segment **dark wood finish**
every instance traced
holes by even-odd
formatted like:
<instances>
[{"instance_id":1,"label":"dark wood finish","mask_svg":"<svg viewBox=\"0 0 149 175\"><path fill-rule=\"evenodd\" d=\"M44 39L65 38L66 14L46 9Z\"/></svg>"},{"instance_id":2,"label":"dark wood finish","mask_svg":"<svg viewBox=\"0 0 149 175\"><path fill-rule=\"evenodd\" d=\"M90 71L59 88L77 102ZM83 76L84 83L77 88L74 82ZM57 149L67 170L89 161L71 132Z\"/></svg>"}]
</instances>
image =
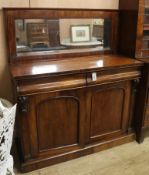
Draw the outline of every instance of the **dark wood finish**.
<instances>
[{"instance_id":1,"label":"dark wood finish","mask_svg":"<svg viewBox=\"0 0 149 175\"><path fill-rule=\"evenodd\" d=\"M145 119L144 124L145 128L147 126L149 126L149 109L147 105L146 107L145 114Z\"/></svg>"},{"instance_id":2,"label":"dark wood finish","mask_svg":"<svg viewBox=\"0 0 149 175\"><path fill-rule=\"evenodd\" d=\"M99 60L98 56L76 58L60 61L49 61L47 65L56 65L57 67L56 72L46 72L45 74L31 71L34 67L40 66L44 68L45 62L27 63L27 68L23 62L22 65L18 64L11 65L11 71L17 83L17 93L19 97L27 97L22 106L20 105L19 115L20 135L18 139L21 144L22 170L24 172L55 163L60 161L64 161L64 157L67 159L71 159L84 154L89 154L92 149L96 152L96 144L99 143L103 144L106 141L114 140L125 136L129 136L129 129L133 127L132 119L134 114L131 111L133 107L131 101L135 99L132 98L133 88L133 82L141 76L140 70L143 63L133 59L112 55L110 56L103 56L103 58ZM96 81L93 81L91 77L93 72L97 74ZM82 68L82 69L78 71L78 60ZM18 103L22 104L19 98ZM102 61L102 65L99 65L100 61ZM86 62L82 61L86 59ZM24 71L22 70L24 66ZM29 128L25 131L23 130ZM101 145L99 145L100 150Z\"/></svg>"},{"instance_id":3,"label":"dark wood finish","mask_svg":"<svg viewBox=\"0 0 149 175\"><path fill-rule=\"evenodd\" d=\"M144 36L145 24L145 1L143 0L130 0L132 1L126 0L120 0L120 5L119 3L120 11L120 28L119 47L119 52L128 56L128 55L133 57L140 58L149 57L149 50L147 49L148 45L147 41L147 37ZM148 30L147 28L148 24L146 24L146 30ZM125 36L124 34L125 32Z\"/></svg>"},{"instance_id":4,"label":"dark wood finish","mask_svg":"<svg viewBox=\"0 0 149 175\"><path fill-rule=\"evenodd\" d=\"M134 137L134 123L137 119L134 115L135 105L136 93L141 75L141 71L143 63L134 59L127 57L102 53L93 49L88 51L87 49L82 53L76 50L74 52L53 54L40 52L30 55L25 54L20 57L16 56L15 42L14 19L18 17L24 19L36 18L45 19L45 17L50 19L69 18L106 18L110 17L112 19L111 44L111 53L117 51L118 19L118 11L70 9L5 9L6 24L8 44L8 52L10 60L10 69L12 77L14 81L14 87L18 104L18 112L17 116L18 132L17 144L20 151L21 171L26 172L71 159L92 153L117 145L131 141ZM107 38L105 44L109 44L110 41ZM11 30L7 28L11 25ZM111 36L103 36L108 38ZM57 26L52 27L57 28Z\"/></svg>"},{"instance_id":5,"label":"dark wood finish","mask_svg":"<svg viewBox=\"0 0 149 175\"><path fill-rule=\"evenodd\" d=\"M137 135L137 140L138 142L142 142L144 138L144 131L149 127L148 114L148 104L147 100L148 96L148 90L149 78L148 80L149 72L148 62L149 57L148 38L149 34L145 36L145 32L149 32L148 25L149 24L148 17L148 8L149 8L147 0L131 0L133 1L125 0L120 0L120 37L119 39L120 43L119 52L128 56L128 55L145 62L145 65L142 71L142 75L141 82L139 86L139 90L137 94L138 94L136 105L137 105L135 114L136 118L135 123L135 127ZM124 31L127 34L123 35Z\"/></svg>"},{"instance_id":6,"label":"dark wood finish","mask_svg":"<svg viewBox=\"0 0 149 175\"><path fill-rule=\"evenodd\" d=\"M129 113L130 99L131 87L131 83L129 80L128 82L116 83L115 83L111 85L98 86L94 87L89 91L89 95L91 103L90 115L89 132L89 142L102 141L103 139L116 137L124 133L128 130Z\"/></svg>"},{"instance_id":7,"label":"dark wood finish","mask_svg":"<svg viewBox=\"0 0 149 175\"><path fill-rule=\"evenodd\" d=\"M114 55L98 55L100 56L94 55L96 56L89 56L72 58L59 61L55 61L47 60L40 62L42 61L27 62L23 62L15 64L10 64L10 68L12 72L14 78L16 79L32 77L37 77L52 75L60 75L65 73L70 74L73 72L78 73L89 71L105 70L119 68L128 68L130 67L144 65L141 62L131 58L122 56Z\"/></svg>"},{"instance_id":8,"label":"dark wood finish","mask_svg":"<svg viewBox=\"0 0 149 175\"><path fill-rule=\"evenodd\" d=\"M135 57L136 46L137 32L137 28L139 4L139 0L120 0L119 2L120 18L119 22L120 20L119 38L119 53L125 55L133 57Z\"/></svg>"},{"instance_id":9,"label":"dark wood finish","mask_svg":"<svg viewBox=\"0 0 149 175\"><path fill-rule=\"evenodd\" d=\"M149 73L149 68L148 64L145 64L145 65L142 71L142 76L141 80L137 94L138 94L137 97L136 109L135 114L136 118L135 123L135 127L137 135L135 136L137 136L137 140L140 144L144 139L144 129L145 131L148 126L149 126L148 119L147 111L148 107L148 89Z\"/></svg>"},{"instance_id":10,"label":"dark wood finish","mask_svg":"<svg viewBox=\"0 0 149 175\"><path fill-rule=\"evenodd\" d=\"M81 157L83 155L87 155L95 153L106 149L110 148L127 143L134 141L135 137L135 135L131 133L132 134L125 135L117 138L102 142L103 143L98 143L86 146L87 147L77 150L68 152L70 153L65 153L60 156L59 155L46 158L46 157L33 159L29 161L22 164L21 167L22 172L29 172L35 169L44 168L42 167L52 165L54 164L63 162L76 158Z\"/></svg>"},{"instance_id":11,"label":"dark wood finish","mask_svg":"<svg viewBox=\"0 0 149 175\"><path fill-rule=\"evenodd\" d=\"M47 155L52 156L66 152L74 150L79 149L83 143L83 126L85 115L84 104L85 100L84 97L84 93L80 90L68 90L70 91L49 92L49 93L34 95L29 97L28 102L28 109L25 115L28 122L29 132L28 144L30 145L30 152L28 156L28 154L24 154L24 160L25 159L42 156ZM21 141L25 137L22 131ZM27 149L24 149L24 153L25 153L27 153ZM26 141L28 140L24 140L24 142Z\"/></svg>"}]
</instances>

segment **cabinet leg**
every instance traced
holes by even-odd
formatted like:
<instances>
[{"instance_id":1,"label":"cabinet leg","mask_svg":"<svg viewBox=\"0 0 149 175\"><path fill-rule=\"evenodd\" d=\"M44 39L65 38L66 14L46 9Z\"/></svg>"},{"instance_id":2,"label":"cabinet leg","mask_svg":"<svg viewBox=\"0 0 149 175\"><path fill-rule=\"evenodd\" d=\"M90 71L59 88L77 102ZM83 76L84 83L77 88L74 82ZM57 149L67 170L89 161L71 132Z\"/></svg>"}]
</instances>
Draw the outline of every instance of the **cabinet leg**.
<instances>
[{"instance_id":1,"label":"cabinet leg","mask_svg":"<svg viewBox=\"0 0 149 175\"><path fill-rule=\"evenodd\" d=\"M136 141L140 144L144 142L144 132L142 131L138 134L136 134Z\"/></svg>"},{"instance_id":2,"label":"cabinet leg","mask_svg":"<svg viewBox=\"0 0 149 175\"><path fill-rule=\"evenodd\" d=\"M138 138L135 140L140 144L144 142L144 136L142 136Z\"/></svg>"}]
</instances>

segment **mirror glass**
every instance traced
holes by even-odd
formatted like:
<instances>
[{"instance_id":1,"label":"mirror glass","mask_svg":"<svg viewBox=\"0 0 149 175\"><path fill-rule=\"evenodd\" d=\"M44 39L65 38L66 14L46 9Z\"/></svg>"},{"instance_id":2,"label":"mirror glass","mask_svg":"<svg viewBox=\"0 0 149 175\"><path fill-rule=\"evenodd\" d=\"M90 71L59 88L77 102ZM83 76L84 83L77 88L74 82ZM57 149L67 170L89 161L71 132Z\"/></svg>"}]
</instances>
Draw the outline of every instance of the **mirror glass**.
<instances>
[{"instance_id":1,"label":"mirror glass","mask_svg":"<svg viewBox=\"0 0 149 175\"><path fill-rule=\"evenodd\" d=\"M111 37L111 29L112 31L111 24L111 19L90 19L84 18L82 19L58 19L54 20L50 19L51 20L43 19L19 19L15 20L16 42L16 49L18 54L21 53L28 52L26 53L37 52L46 51L50 53L69 50L77 50L89 48L93 48L99 50L110 49Z\"/></svg>"}]
</instances>

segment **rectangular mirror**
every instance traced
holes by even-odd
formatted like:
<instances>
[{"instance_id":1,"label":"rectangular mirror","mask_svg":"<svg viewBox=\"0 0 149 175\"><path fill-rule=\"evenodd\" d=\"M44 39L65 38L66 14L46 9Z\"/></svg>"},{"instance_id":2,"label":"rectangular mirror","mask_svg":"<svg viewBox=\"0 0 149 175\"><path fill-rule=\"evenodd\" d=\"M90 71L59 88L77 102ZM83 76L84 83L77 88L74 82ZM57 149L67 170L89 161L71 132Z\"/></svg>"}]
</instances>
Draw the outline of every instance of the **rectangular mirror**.
<instances>
[{"instance_id":1,"label":"rectangular mirror","mask_svg":"<svg viewBox=\"0 0 149 175\"><path fill-rule=\"evenodd\" d=\"M15 19L16 47L17 54L26 52L25 53L46 51L50 53L57 52L65 50L85 49L89 48L93 48L99 50L110 49L111 42L112 20L109 18L102 19L102 18L98 19L82 18L73 18L69 19L32 19Z\"/></svg>"}]
</instances>

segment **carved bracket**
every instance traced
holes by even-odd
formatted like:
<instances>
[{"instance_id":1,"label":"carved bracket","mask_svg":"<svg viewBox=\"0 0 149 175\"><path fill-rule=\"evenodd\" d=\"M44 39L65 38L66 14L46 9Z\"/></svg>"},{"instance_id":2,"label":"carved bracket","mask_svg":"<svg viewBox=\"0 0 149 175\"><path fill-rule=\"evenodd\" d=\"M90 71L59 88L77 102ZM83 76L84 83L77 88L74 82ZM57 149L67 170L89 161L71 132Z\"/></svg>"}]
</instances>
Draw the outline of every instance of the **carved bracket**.
<instances>
[{"instance_id":1,"label":"carved bracket","mask_svg":"<svg viewBox=\"0 0 149 175\"><path fill-rule=\"evenodd\" d=\"M138 87L139 82L140 84L140 79L137 79L133 80L133 93L137 93Z\"/></svg>"},{"instance_id":2,"label":"carved bracket","mask_svg":"<svg viewBox=\"0 0 149 175\"><path fill-rule=\"evenodd\" d=\"M18 100L19 111L22 112L27 112L28 110L28 97L22 96L23 97L19 97Z\"/></svg>"}]
</instances>

